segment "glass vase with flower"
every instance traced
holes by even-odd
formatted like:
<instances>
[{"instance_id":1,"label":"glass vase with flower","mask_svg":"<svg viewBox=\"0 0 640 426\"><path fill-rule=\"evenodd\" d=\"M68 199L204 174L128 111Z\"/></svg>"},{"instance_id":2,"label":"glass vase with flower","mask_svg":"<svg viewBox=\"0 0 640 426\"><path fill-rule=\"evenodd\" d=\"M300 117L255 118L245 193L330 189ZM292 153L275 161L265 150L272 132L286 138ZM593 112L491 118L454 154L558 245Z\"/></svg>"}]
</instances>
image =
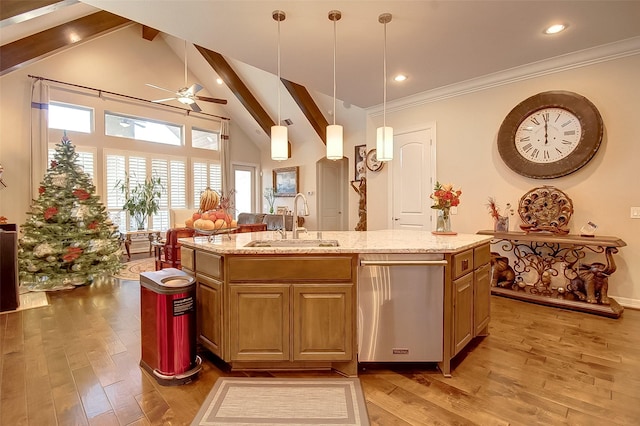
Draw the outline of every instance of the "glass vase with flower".
<instances>
[{"instance_id":1,"label":"glass vase with flower","mask_svg":"<svg viewBox=\"0 0 640 426\"><path fill-rule=\"evenodd\" d=\"M494 221L494 232L509 232L509 215L514 215L514 209L512 208L510 203L507 203L504 210L504 214L501 213L501 210L498 206L496 201L494 197L489 197L487 207L491 216Z\"/></svg>"},{"instance_id":2,"label":"glass vase with flower","mask_svg":"<svg viewBox=\"0 0 640 426\"><path fill-rule=\"evenodd\" d=\"M460 198L462 191L458 189L454 189L454 184L441 184L440 182L436 182L433 193L430 196L434 204L430 207L437 210L436 230L432 232L435 234L448 235L456 235L457 233L452 231L451 226L451 207L457 207L460 203Z\"/></svg>"}]
</instances>

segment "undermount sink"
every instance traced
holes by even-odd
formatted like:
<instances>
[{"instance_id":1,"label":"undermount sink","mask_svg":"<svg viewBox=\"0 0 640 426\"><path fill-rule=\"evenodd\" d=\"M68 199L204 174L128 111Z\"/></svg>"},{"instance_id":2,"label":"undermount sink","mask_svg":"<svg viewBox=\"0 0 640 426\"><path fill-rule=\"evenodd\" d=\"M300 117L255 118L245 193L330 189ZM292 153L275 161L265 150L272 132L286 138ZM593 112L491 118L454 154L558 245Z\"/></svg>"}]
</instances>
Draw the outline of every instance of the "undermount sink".
<instances>
[{"instance_id":1,"label":"undermount sink","mask_svg":"<svg viewBox=\"0 0 640 426\"><path fill-rule=\"evenodd\" d=\"M329 240L307 239L291 239L289 240L254 240L245 245L245 247L338 247L339 244L337 240Z\"/></svg>"}]
</instances>

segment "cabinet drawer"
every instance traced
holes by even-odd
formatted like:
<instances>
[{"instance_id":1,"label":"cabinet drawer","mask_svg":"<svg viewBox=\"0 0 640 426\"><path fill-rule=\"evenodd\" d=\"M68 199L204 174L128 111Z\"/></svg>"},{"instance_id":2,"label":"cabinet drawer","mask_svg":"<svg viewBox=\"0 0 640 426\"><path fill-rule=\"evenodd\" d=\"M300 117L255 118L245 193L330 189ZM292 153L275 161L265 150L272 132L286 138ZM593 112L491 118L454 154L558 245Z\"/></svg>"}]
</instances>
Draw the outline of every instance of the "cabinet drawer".
<instances>
[{"instance_id":1,"label":"cabinet drawer","mask_svg":"<svg viewBox=\"0 0 640 426\"><path fill-rule=\"evenodd\" d=\"M181 253L180 262L182 268L187 269L195 273L194 254L194 250L183 246L181 246L180 249Z\"/></svg>"},{"instance_id":2,"label":"cabinet drawer","mask_svg":"<svg viewBox=\"0 0 640 426\"><path fill-rule=\"evenodd\" d=\"M205 274L211 277L216 278L222 280L223 278L222 257L218 255L213 254L200 251L196 251L196 265L198 274Z\"/></svg>"},{"instance_id":3,"label":"cabinet drawer","mask_svg":"<svg viewBox=\"0 0 640 426\"><path fill-rule=\"evenodd\" d=\"M352 281L352 257L324 256L262 256L256 257L250 256L244 257L232 257L228 258L229 281L289 281L293 280L309 282L325 280Z\"/></svg>"},{"instance_id":4,"label":"cabinet drawer","mask_svg":"<svg viewBox=\"0 0 640 426\"><path fill-rule=\"evenodd\" d=\"M474 263L473 262L473 250L467 250L467 251L454 255L453 260L453 279L456 279L472 271Z\"/></svg>"},{"instance_id":5,"label":"cabinet drawer","mask_svg":"<svg viewBox=\"0 0 640 426\"><path fill-rule=\"evenodd\" d=\"M474 269L479 267L490 262L490 247L489 243L479 247L474 248Z\"/></svg>"}]
</instances>

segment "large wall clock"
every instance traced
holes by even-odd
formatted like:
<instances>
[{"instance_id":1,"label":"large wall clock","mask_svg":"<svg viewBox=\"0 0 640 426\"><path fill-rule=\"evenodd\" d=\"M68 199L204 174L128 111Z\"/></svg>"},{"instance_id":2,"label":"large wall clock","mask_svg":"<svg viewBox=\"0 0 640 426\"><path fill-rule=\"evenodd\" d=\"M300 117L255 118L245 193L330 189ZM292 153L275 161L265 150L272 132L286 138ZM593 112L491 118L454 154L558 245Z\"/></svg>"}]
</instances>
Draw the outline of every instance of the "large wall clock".
<instances>
[{"instance_id":1,"label":"large wall clock","mask_svg":"<svg viewBox=\"0 0 640 426\"><path fill-rule=\"evenodd\" d=\"M567 175L581 168L591 160L600 146L603 135L603 123L599 111L587 98L576 93L565 91L549 91L534 95L517 105L505 118L498 132L498 149L501 157L508 167L517 173L527 177L542 179L554 178Z\"/></svg>"}]
</instances>

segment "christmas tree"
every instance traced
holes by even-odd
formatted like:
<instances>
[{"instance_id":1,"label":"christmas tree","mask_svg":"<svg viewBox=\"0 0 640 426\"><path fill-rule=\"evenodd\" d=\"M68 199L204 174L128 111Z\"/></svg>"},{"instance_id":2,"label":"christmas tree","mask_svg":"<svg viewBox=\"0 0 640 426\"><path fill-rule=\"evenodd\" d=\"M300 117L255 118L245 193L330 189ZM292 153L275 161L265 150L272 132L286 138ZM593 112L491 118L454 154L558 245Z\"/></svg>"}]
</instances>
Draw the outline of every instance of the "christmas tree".
<instances>
[{"instance_id":1,"label":"christmas tree","mask_svg":"<svg viewBox=\"0 0 640 426\"><path fill-rule=\"evenodd\" d=\"M78 155L65 133L60 143L56 145L54 159L51 163L39 188L39 198L33 202L26 223L22 225L18 256L20 284L31 290L58 290L91 283L97 277L104 274L113 274L121 269L120 259L121 255L119 234L109 218L106 210L95 193L95 188L88 174L75 162Z\"/></svg>"}]
</instances>

